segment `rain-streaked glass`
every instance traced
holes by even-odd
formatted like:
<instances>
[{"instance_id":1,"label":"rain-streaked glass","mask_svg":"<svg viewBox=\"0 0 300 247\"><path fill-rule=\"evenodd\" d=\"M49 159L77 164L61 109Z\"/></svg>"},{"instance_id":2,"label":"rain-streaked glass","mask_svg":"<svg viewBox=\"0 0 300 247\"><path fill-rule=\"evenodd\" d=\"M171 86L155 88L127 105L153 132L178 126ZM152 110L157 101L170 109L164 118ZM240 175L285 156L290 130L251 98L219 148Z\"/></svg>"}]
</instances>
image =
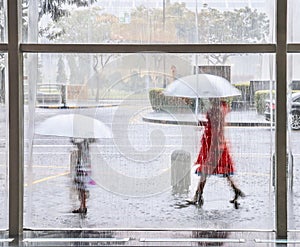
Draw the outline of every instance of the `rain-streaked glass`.
<instances>
[{"instance_id":1,"label":"rain-streaked glass","mask_svg":"<svg viewBox=\"0 0 300 247\"><path fill-rule=\"evenodd\" d=\"M288 34L287 39L288 43L299 43L300 41L300 33L298 27L298 17L300 13L300 2L296 0L289 0L288 3L288 17L287 28L288 26L287 32Z\"/></svg>"},{"instance_id":2,"label":"rain-streaked glass","mask_svg":"<svg viewBox=\"0 0 300 247\"><path fill-rule=\"evenodd\" d=\"M51 1L41 0L39 1L28 1L23 8L24 23L23 28L23 42L38 43L111 43L116 44L120 43L141 44L170 43L178 44L187 43L213 44L236 43L274 43L274 1L262 0L248 0L238 1L234 0L222 1L216 0L206 1L184 0L186 1L153 0L149 1L141 0L122 1L118 0L68 1Z\"/></svg>"},{"instance_id":3,"label":"rain-streaked glass","mask_svg":"<svg viewBox=\"0 0 300 247\"><path fill-rule=\"evenodd\" d=\"M299 71L296 69L300 62L300 56L296 54L290 54L288 57L288 91L287 98L288 114L287 118L288 124L287 128L288 130L288 176L289 180L288 195L288 226L291 231L298 230L299 232L300 226L300 217L298 207L299 203L298 199L299 187L299 177L297 174L299 170L300 154L299 146L300 134L299 130L300 128L300 96L298 99L300 88ZM299 235L297 231L289 233L295 237L299 237Z\"/></svg>"},{"instance_id":4,"label":"rain-streaked glass","mask_svg":"<svg viewBox=\"0 0 300 247\"><path fill-rule=\"evenodd\" d=\"M5 0L4 1L0 1L0 43L7 42L7 1Z\"/></svg>"},{"instance_id":5,"label":"rain-streaked glass","mask_svg":"<svg viewBox=\"0 0 300 247\"><path fill-rule=\"evenodd\" d=\"M26 134L25 157L25 205L24 226L36 228L111 228L160 228L268 229L274 229L274 175L272 159L274 152L274 130L264 116L265 99L271 95L274 78L274 54L164 54L160 53L122 54L44 54L26 54L24 61L24 84L28 94L25 110L25 130ZM199 211L195 205L185 206L186 200L193 197L199 178L195 173L194 163L199 153L204 126L198 126L198 120L205 120L205 112L211 106L203 99L199 99L199 110L195 112L195 101L184 97L165 99L162 91L174 81L195 73L211 73L225 78L235 87L242 91L240 96L227 99L230 106L230 112L225 121L229 124L225 129L225 134L235 166L233 178L246 197L239 199L241 210L236 210L230 201L234 194L224 178L210 175L203 193L204 201L203 208ZM80 203L74 181L77 144L70 134L58 136L47 131L47 125L44 134L35 133L45 121L61 114L78 114L94 118L106 125L112 132L111 138L93 137L93 130L86 146L86 158L90 160L88 188L87 213L84 217L72 214L72 210L78 208ZM66 124L62 116L56 123L57 129ZM179 165L185 167L188 172L182 173L175 168ZM174 159L174 154L184 154L181 161ZM90 123L79 125L84 130L90 129ZM183 178L187 183L183 187L177 186ZM67 123L72 126L78 122L75 118ZM210 62L222 58L224 63Z\"/></svg>"},{"instance_id":6,"label":"rain-streaked glass","mask_svg":"<svg viewBox=\"0 0 300 247\"><path fill-rule=\"evenodd\" d=\"M6 69L7 68L6 61L6 54L0 54L0 199L1 197L0 204L0 229L8 229L8 105L7 90L8 84L7 86Z\"/></svg>"}]
</instances>

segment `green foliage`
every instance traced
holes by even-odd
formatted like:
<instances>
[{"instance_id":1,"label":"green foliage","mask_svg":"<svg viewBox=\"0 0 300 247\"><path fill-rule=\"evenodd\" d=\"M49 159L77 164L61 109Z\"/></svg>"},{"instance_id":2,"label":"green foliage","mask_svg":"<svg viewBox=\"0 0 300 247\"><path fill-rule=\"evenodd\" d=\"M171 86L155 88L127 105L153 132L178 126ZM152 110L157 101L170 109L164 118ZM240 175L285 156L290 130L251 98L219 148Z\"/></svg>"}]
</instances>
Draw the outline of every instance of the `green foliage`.
<instances>
[{"instance_id":1,"label":"green foliage","mask_svg":"<svg viewBox=\"0 0 300 247\"><path fill-rule=\"evenodd\" d=\"M63 7L64 4L75 5L76 7L87 6L97 1L97 0L50 0L42 0L41 3L40 7L40 11L39 15L40 17L44 14L50 13L53 20L56 21L60 18L68 14L68 11L65 9Z\"/></svg>"},{"instance_id":2,"label":"green foliage","mask_svg":"<svg viewBox=\"0 0 300 247\"><path fill-rule=\"evenodd\" d=\"M150 103L152 107L153 110L157 111L161 111L163 107L163 97L164 99L163 90L165 89L161 88L154 88L149 91L149 97Z\"/></svg>"},{"instance_id":3,"label":"green foliage","mask_svg":"<svg viewBox=\"0 0 300 247\"><path fill-rule=\"evenodd\" d=\"M169 96L165 96L163 92L165 90L162 88L154 88L149 91L149 97L151 105L153 110L158 111L166 111L175 113L194 112L195 108L195 100L193 99Z\"/></svg>"},{"instance_id":4,"label":"green foliage","mask_svg":"<svg viewBox=\"0 0 300 247\"><path fill-rule=\"evenodd\" d=\"M270 24L267 15L264 13L259 13L256 9L252 9L248 7L223 12L219 10L210 8L206 9L202 9L198 16L198 42L203 43L222 43L220 44L229 43L265 43L269 35L269 26ZM211 54L206 57L211 64L225 64L231 54Z\"/></svg>"},{"instance_id":5,"label":"green foliage","mask_svg":"<svg viewBox=\"0 0 300 247\"><path fill-rule=\"evenodd\" d=\"M271 93L272 93L272 97L274 100L275 96L275 90L272 90L272 92L270 90L259 90L255 92L255 97L254 95L256 109L258 114L263 114L265 109L265 102L266 100L271 98Z\"/></svg>"},{"instance_id":6,"label":"green foliage","mask_svg":"<svg viewBox=\"0 0 300 247\"><path fill-rule=\"evenodd\" d=\"M198 28L199 32L199 39L200 43L235 43L239 42L248 43L265 43L269 33L269 21L265 13L259 13L256 9L252 9L248 7L237 9L227 11L221 11L216 9L210 8L206 9L202 9L198 16L199 24Z\"/></svg>"},{"instance_id":7,"label":"green foliage","mask_svg":"<svg viewBox=\"0 0 300 247\"><path fill-rule=\"evenodd\" d=\"M264 113L265 107L265 101L270 99L271 93L271 91L269 90L259 90L255 92L255 104L257 112L257 113L262 114ZM272 90L272 99L276 100L275 99L276 90L275 92L275 90ZM292 90L292 93L300 92L300 90Z\"/></svg>"},{"instance_id":8,"label":"green foliage","mask_svg":"<svg viewBox=\"0 0 300 247\"><path fill-rule=\"evenodd\" d=\"M113 23L117 22L118 18L114 16L109 14L105 14L99 15L99 12L103 9L100 7L94 6L96 7L90 7L74 9L70 14L60 17L57 21L53 22L49 22L47 26L40 30L40 34L50 40L55 40L55 42L63 42L69 43L70 41L74 42L75 41L79 43L96 43L103 42L110 39L111 27Z\"/></svg>"},{"instance_id":9,"label":"green foliage","mask_svg":"<svg viewBox=\"0 0 300 247\"><path fill-rule=\"evenodd\" d=\"M268 40L270 23L266 13L261 13L254 9L248 7L225 11L221 11L217 9L209 8L201 8L196 18L195 12L187 8L186 3L167 3L165 8L158 9L156 8L147 8L142 5L131 12L131 22L125 25L121 24L117 30L121 36L131 40L139 39L139 42L152 42L156 41L171 42L193 42L210 44L223 43L264 43ZM231 54L210 54L207 59L214 64L219 63L224 64Z\"/></svg>"},{"instance_id":10,"label":"green foliage","mask_svg":"<svg viewBox=\"0 0 300 247\"><path fill-rule=\"evenodd\" d=\"M242 83L234 84L235 87L241 91L241 95L236 97L234 100L239 101L249 101L250 99L250 82L244 82Z\"/></svg>"}]
</instances>

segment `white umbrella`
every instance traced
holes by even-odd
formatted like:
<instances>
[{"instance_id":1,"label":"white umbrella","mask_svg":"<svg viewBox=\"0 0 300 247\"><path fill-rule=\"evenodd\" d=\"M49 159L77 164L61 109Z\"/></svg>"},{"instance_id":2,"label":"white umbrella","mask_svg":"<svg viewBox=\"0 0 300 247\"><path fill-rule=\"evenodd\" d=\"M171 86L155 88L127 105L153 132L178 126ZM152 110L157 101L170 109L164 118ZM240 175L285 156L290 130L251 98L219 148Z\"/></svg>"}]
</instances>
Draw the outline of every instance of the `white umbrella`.
<instances>
[{"instance_id":1,"label":"white umbrella","mask_svg":"<svg viewBox=\"0 0 300 247\"><path fill-rule=\"evenodd\" d=\"M166 87L163 93L167 96L171 96L193 98L197 99L200 98L222 98L236 96L241 95L241 92L229 82L229 81L222 77L209 74L195 74L183 77L176 80ZM196 116L198 111L198 100L196 100L196 105L195 110Z\"/></svg>"},{"instance_id":2,"label":"white umbrella","mask_svg":"<svg viewBox=\"0 0 300 247\"><path fill-rule=\"evenodd\" d=\"M195 74L179 78L166 87L164 94L168 96L172 96L192 98L219 98L235 96L241 95L241 92L235 87L227 80L225 78L209 74Z\"/></svg>"},{"instance_id":3,"label":"white umbrella","mask_svg":"<svg viewBox=\"0 0 300 247\"><path fill-rule=\"evenodd\" d=\"M102 122L96 119L86 116L79 114L61 114L49 118L37 125L35 129L35 134L66 137L87 139L85 138L112 138L112 134L110 129Z\"/></svg>"}]
</instances>

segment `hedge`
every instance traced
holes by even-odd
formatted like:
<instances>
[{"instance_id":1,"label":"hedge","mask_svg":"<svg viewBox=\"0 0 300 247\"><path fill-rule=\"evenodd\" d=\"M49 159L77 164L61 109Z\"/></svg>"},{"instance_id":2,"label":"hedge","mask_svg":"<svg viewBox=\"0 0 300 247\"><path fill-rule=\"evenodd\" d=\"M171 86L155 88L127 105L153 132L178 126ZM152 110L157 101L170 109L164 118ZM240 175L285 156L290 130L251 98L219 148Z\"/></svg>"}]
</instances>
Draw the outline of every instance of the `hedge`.
<instances>
[{"instance_id":1,"label":"hedge","mask_svg":"<svg viewBox=\"0 0 300 247\"><path fill-rule=\"evenodd\" d=\"M270 99L270 90L258 90L257 92L256 90L254 97L256 109L258 114L263 114L265 110L265 101L268 99ZM275 99L275 90L272 90L272 98Z\"/></svg>"},{"instance_id":2,"label":"hedge","mask_svg":"<svg viewBox=\"0 0 300 247\"><path fill-rule=\"evenodd\" d=\"M176 113L185 113L190 112L194 113L195 111L196 99L181 97L168 96L164 95L163 90L164 92L164 88L154 88L149 91L149 98L151 106L154 111L164 111ZM199 98L198 101L198 112L199 112L203 111L205 103L202 99ZM231 106L232 102L235 97L229 97L223 100L227 101L228 105Z\"/></svg>"},{"instance_id":3,"label":"hedge","mask_svg":"<svg viewBox=\"0 0 300 247\"><path fill-rule=\"evenodd\" d=\"M241 91L241 95L236 97L234 100L237 101L248 101L249 103L250 99L250 82L241 82L243 83L234 84L235 87Z\"/></svg>"},{"instance_id":4,"label":"hedge","mask_svg":"<svg viewBox=\"0 0 300 247\"><path fill-rule=\"evenodd\" d=\"M168 96L164 95L163 90L164 92L164 88L154 88L149 91L149 97L151 105L153 110L158 111L164 111L180 113L195 111L195 99L186 98L182 97L178 97Z\"/></svg>"},{"instance_id":5,"label":"hedge","mask_svg":"<svg viewBox=\"0 0 300 247\"><path fill-rule=\"evenodd\" d=\"M265 101L268 99L270 99L270 90L259 90L255 92L255 104L257 112L257 113L262 114L264 113L265 109ZM272 90L272 98L275 99L275 90ZM292 93L299 92L300 92L300 90L292 90Z\"/></svg>"}]
</instances>

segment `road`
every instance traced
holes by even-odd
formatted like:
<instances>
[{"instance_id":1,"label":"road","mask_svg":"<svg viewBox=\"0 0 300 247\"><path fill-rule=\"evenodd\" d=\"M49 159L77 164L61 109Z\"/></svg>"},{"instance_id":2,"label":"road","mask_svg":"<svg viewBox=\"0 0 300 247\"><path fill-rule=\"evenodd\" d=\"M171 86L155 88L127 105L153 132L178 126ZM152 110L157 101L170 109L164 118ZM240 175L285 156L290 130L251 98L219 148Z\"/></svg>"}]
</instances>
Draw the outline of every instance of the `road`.
<instances>
[{"instance_id":1,"label":"road","mask_svg":"<svg viewBox=\"0 0 300 247\"><path fill-rule=\"evenodd\" d=\"M176 227L191 228L260 229L274 229L274 188L272 184L272 155L274 151L274 131L269 127L227 127L226 134L231 145L231 150L236 166L236 173L234 177L246 195L245 199L241 200L241 208L235 211L229 201L233 195L225 180L217 177L210 177L204 192L204 205L201 210L193 206L183 208L177 206L187 198L191 197L196 187L198 179L191 168L191 185L189 191L179 194L170 187L171 157L173 150L187 150L191 155L191 161L195 160L199 147L199 142L202 131L202 127L146 123L141 120L144 109L138 111L116 107L108 108L63 110L53 109L37 109L35 116L36 124L48 117L63 112L73 112L86 114L104 122L113 129L114 138L110 140L98 140L91 145L93 177L97 184L90 187L90 196L88 202L88 214L84 218L69 213L73 208L78 206L77 196L71 183L69 159L70 152L74 149L68 138L62 138L39 136L35 136L33 142L33 156L28 155L29 142L27 138L25 144L25 212L24 222L25 227L44 228L71 227L158 228L172 228ZM293 229L300 229L300 213L296 209L300 202L299 178L294 176L293 197L290 198L289 211L291 219L288 226ZM300 132L293 131L290 138L294 161L294 174L298 174L300 165ZM0 151L1 163L0 192L4 199L6 194L5 157L4 132L1 132L1 140ZM7 217L5 203L1 200L0 207L0 220L0 228L5 228ZM0 128L4 127L4 122L2 118Z\"/></svg>"}]
</instances>

